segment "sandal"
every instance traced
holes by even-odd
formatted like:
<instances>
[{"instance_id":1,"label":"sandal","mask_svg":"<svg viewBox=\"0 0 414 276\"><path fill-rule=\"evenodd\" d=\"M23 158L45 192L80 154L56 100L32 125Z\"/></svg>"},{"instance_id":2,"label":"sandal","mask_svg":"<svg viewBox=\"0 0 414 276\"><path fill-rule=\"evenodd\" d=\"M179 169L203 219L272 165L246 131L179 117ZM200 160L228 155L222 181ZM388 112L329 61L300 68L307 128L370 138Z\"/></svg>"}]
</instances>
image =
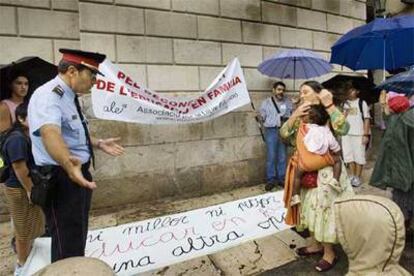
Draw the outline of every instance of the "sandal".
<instances>
[{"instance_id":1,"label":"sandal","mask_svg":"<svg viewBox=\"0 0 414 276\"><path fill-rule=\"evenodd\" d=\"M300 256L307 256L319 254L323 254L324 250L323 248L320 250L314 252L310 252L307 247L301 247L296 250L296 254Z\"/></svg>"},{"instance_id":2,"label":"sandal","mask_svg":"<svg viewBox=\"0 0 414 276\"><path fill-rule=\"evenodd\" d=\"M333 268L335 265L337 261L337 257L335 257L332 262L333 263L330 263L324 259L323 258L315 265L315 269L319 272L324 272L329 270Z\"/></svg>"}]
</instances>

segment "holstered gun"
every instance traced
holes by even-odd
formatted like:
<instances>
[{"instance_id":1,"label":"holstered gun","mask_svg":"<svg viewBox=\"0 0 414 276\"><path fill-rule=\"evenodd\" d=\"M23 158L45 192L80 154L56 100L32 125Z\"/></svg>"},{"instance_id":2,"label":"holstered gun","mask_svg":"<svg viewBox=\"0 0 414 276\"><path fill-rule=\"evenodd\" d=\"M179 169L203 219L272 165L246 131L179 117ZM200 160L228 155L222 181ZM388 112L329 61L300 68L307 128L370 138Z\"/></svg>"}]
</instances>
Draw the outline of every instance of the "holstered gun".
<instances>
[{"instance_id":1,"label":"holstered gun","mask_svg":"<svg viewBox=\"0 0 414 276\"><path fill-rule=\"evenodd\" d=\"M42 207L47 206L51 196L54 186L52 179L53 175L53 166L43 166L35 169L31 169L30 174L31 180L32 178L33 185L31 193L31 202Z\"/></svg>"}]
</instances>

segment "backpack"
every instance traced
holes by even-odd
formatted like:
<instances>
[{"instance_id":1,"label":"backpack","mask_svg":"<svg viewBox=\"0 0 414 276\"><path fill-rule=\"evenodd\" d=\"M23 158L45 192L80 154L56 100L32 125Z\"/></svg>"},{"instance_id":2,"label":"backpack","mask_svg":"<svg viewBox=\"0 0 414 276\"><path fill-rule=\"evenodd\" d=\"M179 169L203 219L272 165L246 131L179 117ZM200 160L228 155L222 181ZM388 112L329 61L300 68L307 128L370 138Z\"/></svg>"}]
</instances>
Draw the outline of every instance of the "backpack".
<instances>
[{"instance_id":1,"label":"backpack","mask_svg":"<svg viewBox=\"0 0 414 276\"><path fill-rule=\"evenodd\" d=\"M12 129L9 129L0 133L0 183L4 183L9 177L9 168L7 164L4 156L5 156L3 149L5 143L12 131Z\"/></svg>"},{"instance_id":2,"label":"backpack","mask_svg":"<svg viewBox=\"0 0 414 276\"><path fill-rule=\"evenodd\" d=\"M358 104L361 116L361 118L364 125L365 120L363 110L363 100L359 98ZM369 133L368 138L369 140L367 144L366 145L365 151L366 150L367 150L371 147L372 143L372 135L370 134Z\"/></svg>"}]
</instances>

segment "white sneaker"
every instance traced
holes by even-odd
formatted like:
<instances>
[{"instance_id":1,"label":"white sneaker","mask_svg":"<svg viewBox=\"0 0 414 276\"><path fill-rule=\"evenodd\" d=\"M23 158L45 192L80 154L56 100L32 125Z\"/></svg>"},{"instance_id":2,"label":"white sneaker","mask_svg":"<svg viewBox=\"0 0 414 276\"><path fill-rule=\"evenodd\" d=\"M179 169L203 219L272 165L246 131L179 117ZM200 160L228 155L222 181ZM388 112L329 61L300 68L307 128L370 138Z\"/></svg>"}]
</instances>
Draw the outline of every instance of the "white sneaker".
<instances>
[{"instance_id":1,"label":"white sneaker","mask_svg":"<svg viewBox=\"0 0 414 276\"><path fill-rule=\"evenodd\" d=\"M356 176L355 175L352 182L351 180L351 184L353 187L357 187L361 186L362 182L360 178Z\"/></svg>"},{"instance_id":2,"label":"white sneaker","mask_svg":"<svg viewBox=\"0 0 414 276\"><path fill-rule=\"evenodd\" d=\"M15 276L19 276L22 275L23 267L23 266L17 263L16 262L14 273L13 275Z\"/></svg>"}]
</instances>

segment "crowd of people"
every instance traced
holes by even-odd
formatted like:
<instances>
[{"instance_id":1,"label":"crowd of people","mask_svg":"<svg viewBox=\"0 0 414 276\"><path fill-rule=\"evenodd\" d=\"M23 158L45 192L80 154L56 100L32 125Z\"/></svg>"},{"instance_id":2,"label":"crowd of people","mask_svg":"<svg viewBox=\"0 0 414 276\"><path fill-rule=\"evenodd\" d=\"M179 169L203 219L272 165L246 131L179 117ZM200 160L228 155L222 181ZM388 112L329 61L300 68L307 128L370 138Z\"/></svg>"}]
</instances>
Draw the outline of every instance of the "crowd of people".
<instances>
[{"instance_id":1,"label":"crowd of people","mask_svg":"<svg viewBox=\"0 0 414 276\"><path fill-rule=\"evenodd\" d=\"M55 262L68 257L84 256L92 191L96 186L89 171L90 166L94 164L94 148L113 156L123 155L124 148L117 143L120 138L96 139L89 134L88 123L81 110L78 96L89 92L96 81L99 63L104 60L105 55L61 48L63 56L58 66L58 76L36 89L29 101L27 95L31 80L22 72L14 72L8 77L10 97L0 102L1 157L5 160L7 171L2 173L7 203L10 212L16 245L17 261L14 275L19 275L33 245L33 240L45 232L45 223L51 237L51 261ZM285 95L286 85L282 82L276 82L272 89L273 95L262 103L258 116L265 129L266 154L266 181L265 190L269 191L278 185L284 187L284 202L287 209L286 223L295 227L298 231L309 230L312 242L307 246L297 249L297 254L301 256L320 254L321 258L315 265L316 270L322 272L327 271L335 265L337 258L333 245L347 239L349 228L354 222L338 225L343 220L352 220L353 216L348 214L348 210L342 208L349 199L355 199L353 187L360 187L362 170L366 160L366 149L371 137L370 115L367 103L359 98L359 88L349 82L347 100L340 106L334 105L333 94L316 81L306 81L300 86L299 97L293 101ZM414 154L414 119L413 102L403 95L390 92L382 95L380 101L387 118L387 128L384 134L373 174L369 182L373 185L384 189L389 187L393 188L393 199L402 211L406 230L413 219L414 201ZM361 265L354 270L373 269ZM351 253L356 243L347 248ZM361 198L355 205L363 205ZM378 218L375 223L384 222ZM395 211L395 216L401 214Z\"/></svg>"}]
</instances>

